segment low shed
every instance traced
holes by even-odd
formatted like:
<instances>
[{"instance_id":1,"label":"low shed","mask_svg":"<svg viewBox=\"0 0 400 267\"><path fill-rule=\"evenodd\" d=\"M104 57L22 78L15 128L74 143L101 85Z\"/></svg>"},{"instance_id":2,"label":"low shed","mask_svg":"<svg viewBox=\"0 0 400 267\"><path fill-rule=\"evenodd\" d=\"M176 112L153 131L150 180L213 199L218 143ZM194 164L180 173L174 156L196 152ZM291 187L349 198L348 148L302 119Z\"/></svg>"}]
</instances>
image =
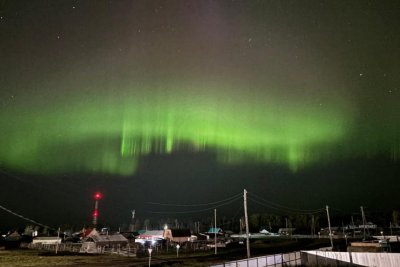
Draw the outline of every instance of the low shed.
<instances>
[{"instance_id":1,"label":"low shed","mask_svg":"<svg viewBox=\"0 0 400 267\"><path fill-rule=\"evenodd\" d=\"M62 240L61 238L56 236L55 237L51 237L45 236L47 237L36 237L32 240L32 244L60 244Z\"/></svg>"}]
</instances>

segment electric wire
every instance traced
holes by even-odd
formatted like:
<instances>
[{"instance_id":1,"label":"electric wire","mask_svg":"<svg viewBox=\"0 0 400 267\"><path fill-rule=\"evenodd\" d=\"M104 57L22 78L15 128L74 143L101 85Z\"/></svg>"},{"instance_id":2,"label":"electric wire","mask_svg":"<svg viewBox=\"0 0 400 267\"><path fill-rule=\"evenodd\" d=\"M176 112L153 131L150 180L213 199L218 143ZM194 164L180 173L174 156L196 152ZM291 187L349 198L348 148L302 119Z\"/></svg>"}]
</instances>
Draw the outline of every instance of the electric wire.
<instances>
[{"instance_id":1,"label":"electric wire","mask_svg":"<svg viewBox=\"0 0 400 267\"><path fill-rule=\"evenodd\" d=\"M63 190L53 191L55 190L49 190L48 187L36 182L36 183L20 176L18 176L14 174L9 173L1 169L0 168L0 173L5 175L6 176L22 183L28 184L32 187L29 188L35 187L41 190L41 191L46 190L46 193L51 194L55 194L58 196L61 194L71 199L72 200L76 200L76 198L70 195L73 195L78 196L79 191L80 187L76 186L71 183L66 183L65 181L49 178L47 179L51 179L51 183L53 184L57 183L63 186ZM65 186L76 187L72 189L68 189L68 192L64 192L66 188Z\"/></svg>"},{"instance_id":2,"label":"electric wire","mask_svg":"<svg viewBox=\"0 0 400 267\"><path fill-rule=\"evenodd\" d=\"M241 196L237 196L237 197L226 202L215 206L203 209L186 211L146 211L147 213L160 214L182 214L197 213L209 211L219 207L225 206L234 202L241 198ZM221 202L220 200L219 202Z\"/></svg>"},{"instance_id":3,"label":"electric wire","mask_svg":"<svg viewBox=\"0 0 400 267\"><path fill-rule=\"evenodd\" d=\"M338 212L342 214L346 214L349 213L341 209L330 206L329 207L330 210Z\"/></svg>"},{"instance_id":4,"label":"electric wire","mask_svg":"<svg viewBox=\"0 0 400 267\"><path fill-rule=\"evenodd\" d=\"M206 203L196 204L172 204L168 203L150 202L146 202L146 204L155 205L166 206L185 207L194 207L205 206L209 206L220 203L228 201L232 199L235 199L243 196L242 195L240 192L239 194L237 194L228 198L218 201Z\"/></svg>"},{"instance_id":5,"label":"electric wire","mask_svg":"<svg viewBox=\"0 0 400 267\"><path fill-rule=\"evenodd\" d=\"M249 200L258 204L265 207L273 209L280 211L283 211L283 213L300 214L316 214L324 212L325 210L323 209L305 212L295 211L287 210L281 209L283 208L276 207L269 205L266 204L261 202L254 199L249 198Z\"/></svg>"},{"instance_id":6,"label":"electric wire","mask_svg":"<svg viewBox=\"0 0 400 267\"><path fill-rule=\"evenodd\" d=\"M238 209L235 214L232 218L236 218L241 210L243 210L244 206L243 202Z\"/></svg>"},{"instance_id":7,"label":"electric wire","mask_svg":"<svg viewBox=\"0 0 400 267\"><path fill-rule=\"evenodd\" d=\"M24 216L9 209L1 205L0 204L0 208L5 211L24 220L25 220L40 226L45 227L52 230L56 230L56 229L46 225L38 222L34 220Z\"/></svg>"},{"instance_id":8,"label":"electric wire","mask_svg":"<svg viewBox=\"0 0 400 267\"><path fill-rule=\"evenodd\" d=\"M306 213L304 214L311 213L318 213L325 210L324 208L316 209L300 209L288 207L265 199L251 192L248 195L249 200L251 200L258 203L258 204L262 204L265 206L279 210L280 209L289 211L293 213ZM259 200L258 201L251 198L254 197Z\"/></svg>"},{"instance_id":9,"label":"electric wire","mask_svg":"<svg viewBox=\"0 0 400 267\"><path fill-rule=\"evenodd\" d=\"M48 190L48 187L44 186L39 183L32 182L30 180L14 174L12 174L1 169L0 168L0 173L19 182L27 184L31 186L31 188L35 187L37 189L41 190L42 193L45 189L47 194L51 194L59 196L60 194L63 195L63 199L68 198L70 202L74 202L74 205L78 206L80 202L79 197L80 187L70 182L65 181L58 179L53 179L49 176L48 179L51 179L51 183L54 184L56 183L62 186L63 190ZM122 212L126 212L126 209L122 208L119 204L113 206L113 208L118 210Z\"/></svg>"},{"instance_id":10,"label":"electric wire","mask_svg":"<svg viewBox=\"0 0 400 267\"><path fill-rule=\"evenodd\" d=\"M32 186L40 188L42 188L44 187L39 184L35 183L29 180L25 179L21 177L10 173L5 171L2 169L0 169L0 173L3 174L8 177L23 183L26 183Z\"/></svg>"}]
</instances>

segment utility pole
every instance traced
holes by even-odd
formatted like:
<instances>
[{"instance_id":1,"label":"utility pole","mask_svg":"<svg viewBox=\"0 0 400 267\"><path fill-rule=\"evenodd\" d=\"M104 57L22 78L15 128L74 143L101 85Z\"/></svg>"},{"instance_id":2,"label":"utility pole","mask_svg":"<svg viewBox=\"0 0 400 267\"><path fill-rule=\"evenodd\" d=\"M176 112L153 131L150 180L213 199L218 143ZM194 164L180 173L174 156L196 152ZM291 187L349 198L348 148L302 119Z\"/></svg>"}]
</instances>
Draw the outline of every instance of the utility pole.
<instances>
[{"instance_id":1,"label":"utility pole","mask_svg":"<svg viewBox=\"0 0 400 267\"><path fill-rule=\"evenodd\" d=\"M58 252L58 248L59 244L57 239L56 247L55 252L56 255ZM60 228L59 226L57 233L57 236L59 240L60 234Z\"/></svg>"},{"instance_id":2,"label":"utility pole","mask_svg":"<svg viewBox=\"0 0 400 267\"><path fill-rule=\"evenodd\" d=\"M352 225L353 231L353 238L355 238L355 226L353 216L351 216Z\"/></svg>"},{"instance_id":3,"label":"utility pole","mask_svg":"<svg viewBox=\"0 0 400 267\"><path fill-rule=\"evenodd\" d=\"M314 215L312 215L311 230L311 234L313 239L315 235L315 224Z\"/></svg>"},{"instance_id":4,"label":"utility pole","mask_svg":"<svg viewBox=\"0 0 400 267\"><path fill-rule=\"evenodd\" d=\"M215 255L217 255L217 227L216 223L217 225L216 220L216 209L214 209L214 239L215 251Z\"/></svg>"},{"instance_id":5,"label":"utility pole","mask_svg":"<svg viewBox=\"0 0 400 267\"><path fill-rule=\"evenodd\" d=\"M392 237L393 235L392 226L392 222L390 222L390 231Z\"/></svg>"},{"instance_id":6,"label":"utility pole","mask_svg":"<svg viewBox=\"0 0 400 267\"><path fill-rule=\"evenodd\" d=\"M130 227L129 227L130 229L129 230L133 232L134 230L135 232L135 210L131 210L131 215L132 213Z\"/></svg>"},{"instance_id":7,"label":"utility pole","mask_svg":"<svg viewBox=\"0 0 400 267\"><path fill-rule=\"evenodd\" d=\"M247 254L247 258L250 258L250 252L249 235L248 217L247 208L247 191L248 190L244 189L244 207L245 217L246 235L246 244Z\"/></svg>"},{"instance_id":8,"label":"utility pole","mask_svg":"<svg viewBox=\"0 0 400 267\"><path fill-rule=\"evenodd\" d=\"M329 231L330 241L332 249L333 251L333 239L331 230L330 217L329 213L329 209L328 205L326 205L327 217L328 221L328 225Z\"/></svg>"},{"instance_id":9,"label":"utility pole","mask_svg":"<svg viewBox=\"0 0 400 267\"><path fill-rule=\"evenodd\" d=\"M363 239L365 242L366 238L366 223L364 211L363 206L360 207L362 216L363 228Z\"/></svg>"}]
</instances>

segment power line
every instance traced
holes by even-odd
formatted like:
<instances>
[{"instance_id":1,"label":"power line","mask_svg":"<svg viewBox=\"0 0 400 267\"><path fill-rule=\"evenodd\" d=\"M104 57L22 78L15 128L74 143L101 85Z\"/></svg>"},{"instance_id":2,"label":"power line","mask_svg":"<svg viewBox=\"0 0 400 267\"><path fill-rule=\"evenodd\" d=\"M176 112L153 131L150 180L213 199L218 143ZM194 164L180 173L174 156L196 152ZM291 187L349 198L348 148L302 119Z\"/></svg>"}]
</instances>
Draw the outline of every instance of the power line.
<instances>
[{"instance_id":1,"label":"power line","mask_svg":"<svg viewBox=\"0 0 400 267\"><path fill-rule=\"evenodd\" d=\"M235 214L232 218L236 218L238 215L241 210L242 212L242 210L244 206L244 205L242 202L240 206L238 209Z\"/></svg>"},{"instance_id":2,"label":"power line","mask_svg":"<svg viewBox=\"0 0 400 267\"><path fill-rule=\"evenodd\" d=\"M265 199L260 197L255 194L251 192L250 191L249 197L250 200L264 206L278 210L284 210L288 211L292 213L302 213L307 214L314 213L318 213L325 210L325 209L322 208L318 209L309 209L311 210L293 208L282 205ZM251 197L254 197L259 200L251 199Z\"/></svg>"},{"instance_id":3,"label":"power line","mask_svg":"<svg viewBox=\"0 0 400 267\"><path fill-rule=\"evenodd\" d=\"M5 207L1 205L0 204L0 208L9 213L22 219L33 223L40 226L45 227L52 230L56 230L56 229L43 224L38 222L34 220L24 216L20 214L10 210Z\"/></svg>"},{"instance_id":4,"label":"power line","mask_svg":"<svg viewBox=\"0 0 400 267\"><path fill-rule=\"evenodd\" d=\"M43 188L44 187L39 184L35 183L29 180L22 178L19 176L9 173L2 169L0 169L0 173L1 173L5 175L10 178L12 178L20 182L29 184L36 187L41 188Z\"/></svg>"},{"instance_id":5,"label":"power line","mask_svg":"<svg viewBox=\"0 0 400 267\"><path fill-rule=\"evenodd\" d=\"M234 199L238 198L242 196L241 194L237 194L233 196L225 199L223 200L213 202L197 204L172 204L166 203L150 202L146 202L146 204L154 205L167 206L184 207L192 207L205 206L209 206L220 203L228 201L232 199Z\"/></svg>"},{"instance_id":6,"label":"power line","mask_svg":"<svg viewBox=\"0 0 400 267\"><path fill-rule=\"evenodd\" d=\"M312 212L301 212L297 211L285 210L281 208L272 206L273 205L268 205L259 201L258 201L254 199L249 198L249 200L258 204L262 206L276 210L281 211L284 213L299 214L315 214L324 212L324 209L316 210Z\"/></svg>"},{"instance_id":7,"label":"power line","mask_svg":"<svg viewBox=\"0 0 400 267\"><path fill-rule=\"evenodd\" d=\"M270 205L282 208L282 209L286 209L295 211L306 212L313 212L322 210L326 210L324 208L316 209L299 209L286 206L279 204L269 200L267 200L251 192L250 196L253 196L260 200L270 204Z\"/></svg>"},{"instance_id":8,"label":"power line","mask_svg":"<svg viewBox=\"0 0 400 267\"><path fill-rule=\"evenodd\" d=\"M241 198L241 195L240 195L235 198L228 201L222 204L217 205L212 207L207 208L198 210L182 211L146 211L147 213L162 214L185 214L203 212L213 210L218 207L221 207L232 203ZM221 202L220 200L219 202Z\"/></svg>"},{"instance_id":9,"label":"power line","mask_svg":"<svg viewBox=\"0 0 400 267\"><path fill-rule=\"evenodd\" d=\"M52 184L57 183L63 186L63 190L59 190L56 192L52 190L48 190L48 187L44 186L40 183L34 182L25 178L23 178L14 174L9 173L1 169L0 168L0 172L8 177L23 183L29 184L29 185L41 190L47 190L47 192L53 194L58 194L56 195L62 194L67 197L68 197L73 200L76 200L76 198L70 196L73 194L78 195L78 189L82 189L78 186L74 185L74 184L59 180L50 178ZM70 186L75 187L76 190L73 189L68 192L64 192L65 188L66 185Z\"/></svg>"}]
</instances>

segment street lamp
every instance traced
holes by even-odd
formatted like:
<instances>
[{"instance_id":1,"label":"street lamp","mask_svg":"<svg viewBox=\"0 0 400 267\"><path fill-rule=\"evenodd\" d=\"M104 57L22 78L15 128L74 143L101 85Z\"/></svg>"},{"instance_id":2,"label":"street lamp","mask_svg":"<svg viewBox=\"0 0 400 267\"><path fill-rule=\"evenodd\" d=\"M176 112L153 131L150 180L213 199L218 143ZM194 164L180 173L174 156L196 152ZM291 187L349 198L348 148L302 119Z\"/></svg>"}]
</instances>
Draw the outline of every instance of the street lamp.
<instances>
[{"instance_id":1,"label":"street lamp","mask_svg":"<svg viewBox=\"0 0 400 267\"><path fill-rule=\"evenodd\" d=\"M180 245L178 244L176 245L177 253L177 257L179 257L179 251Z\"/></svg>"},{"instance_id":2,"label":"street lamp","mask_svg":"<svg viewBox=\"0 0 400 267\"><path fill-rule=\"evenodd\" d=\"M152 248L148 248L149 256L149 265L148 266L150 267L151 265L151 258Z\"/></svg>"}]
</instances>

